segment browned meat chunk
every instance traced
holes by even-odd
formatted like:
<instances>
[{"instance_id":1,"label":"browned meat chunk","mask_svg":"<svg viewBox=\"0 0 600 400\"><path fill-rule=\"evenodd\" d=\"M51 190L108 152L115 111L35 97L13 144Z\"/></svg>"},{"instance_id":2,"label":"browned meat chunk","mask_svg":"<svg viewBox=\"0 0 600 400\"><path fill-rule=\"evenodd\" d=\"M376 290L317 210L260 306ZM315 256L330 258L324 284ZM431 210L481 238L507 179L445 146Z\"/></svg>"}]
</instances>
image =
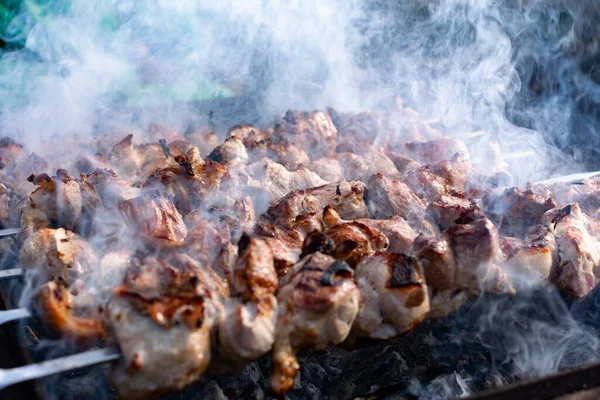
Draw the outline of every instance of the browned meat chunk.
<instances>
[{"instance_id":1,"label":"browned meat chunk","mask_svg":"<svg viewBox=\"0 0 600 400\"><path fill-rule=\"evenodd\" d=\"M46 174L32 175L29 180L39 187L32 192L21 205L21 229L24 236L30 235L38 229L49 227L55 228L62 227L69 230L78 231L81 222L82 206L82 198L79 185L63 170L58 170L56 177L50 177Z\"/></svg>"},{"instance_id":2,"label":"browned meat chunk","mask_svg":"<svg viewBox=\"0 0 600 400\"><path fill-rule=\"evenodd\" d=\"M41 171L51 170L51 164L45 159L35 153L30 154L13 160L6 164L6 165L2 170L4 174L17 182L21 185L25 185L31 175L37 174Z\"/></svg>"},{"instance_id":3,"label":"browned meat chunk","mask_svg":"<svg viewBox=\"0 0 600 400\"><path fill-rule=\"evenodd\" d=\"M119 203L126 200L129 200L139 195L139 189L132 187L130 184L118 177L114 171L109 169L97 169L91 174L85 177L85 181L92 185L95 189L104 207L109 209L114 207Z\"/></svg>"},{"instance_id":4,"label":"browned meat chunk","mask_svg":"<svg viewBox=\"0 0 600 400\"><path fill-rule=\"evenodd\" d=\"M444 230L453 225L455 221L459 218L461 214L467 211L482 213L474 199L467 198L463 193L452 191L446 194L443 194L428 205L424 213L438 226L440 230Z\"/></svg>"},{"instance_id":5,"label":"browned meat chunk","mask_svg":"<svg viewBox=\"0 0 600 400\"><path fill-rule=\"evenodd\" d=\"M178 390L200 379L209 365L211 357L211 334L216 318L217 310L221 307L217 288L218 284L209 272L189 262L175 267L162 260L149 257L133 262L124 283L113 290L105 312L105 319L121 349L123 356L113 370L112 379L121 397L131 399L143 399L170 391Z\"/></svg>"},{"instance_id":6,"label":"browned meat chunk","mask_svg":"<svg viewBox=\"0 0 600 400\"><path fill-rule=\"evenodd\" d=\"M554 237L548 229L545 233L535 235L525 240L517 238L500 236L500 247L503 255L504 261L502 265L503 270L507 272L515 284L522 284L528 286L546 281L550 276L552 271L557 268L556 257L556 245Z\"/></svg>"},{"instance_id":7,"label":"browned meat chunk","mask_svg":"<svg viewBox=\"0 0 600 400\"><path fill-rule=\"evenodd\" d=\"M324 349L328 346L338 344L344 341L349 333L358 311L360 294L352 278L352 271L348 265L329 256L316 252L305 257L297 263L281 282L279 292L277 296L279 307L273 357L274 371L271 377L271 386L278 395L283 396L292 386L299 368L296 356L297 351L302 348Z\"/></svg>"},{"instance_id":8,"label":"browned meat chunk","mask_svg":"<svg viewBox=\"0 0 600 400\"><path fill-rule=\"evenodd\" d=\"M162 248L183 246L188 232L181 215L177 210L172 202L165 197L154 192L149 192L133 199L124 201L119 204L119 210L121 215L131 230L130 234L136 237L140 237L150 245Z\"/></svg>"},{"instance_id":9,"label":"browned meat chunk","mask_svg":"<svg viewBox=\"0 0 600 400\"><path fill-rule=\"evenodd\" d=\"M401 253L408 254L412 247L414 239L419 235L410 226L406 220L399 216L395 216L388 219L378 220L362 218L353 221L381 231L387 237L389 244L387 251L394 253ZM325 225L329 228L338 224L352 222L350 221L342 220L338 213L331 206L327 206L323 213L323 218Z\"/></svg>"},{"instance_id":10,"label":"browned meat chunk","mask_svg":"<svg viewBox=\"0 0 600 400\"><path fill-rule=\"evenodd\" d=\"M121 141L114 146L108 155L108 160L118 171L119 175L132 182L142 181L148 177L155 169L164 168L173 163L165 154L162 148L158 142L137 145L133 145L133 135L129 134Z\"/></svg>"},{"instance_id":11,"label":"browned meat chunk","mask_svg":"<svg viewBox=\"0 0 600 400\"><path fill-rule=\"evenodd\" d=\"M387 339L404 333L412 329L424 319L429 310L429 303L427 287L419 267L413 259L401 254L378 252L364 258L356 268L355 276L361 299L359 312L356 321L356 325L362 333L376 339Z\"/></svg>"},{"instance_id":12,"label":"browned meat chunk","mask_svg":"<svg viewBox=\"0 0 600 400\"><path fill-rule=\"evenodd\" d=\"M515 187L511 187L503 191L492 191L482 198L482 208L485 213L497 226L500 233L504 235L524 238L532 227L541 223L544 213L557 206L552 198L545 198L535 194L530 190L522 191Z\"/></svg>"},{"instance_id":13,"label":"browned meat chunk","mask_svg":"<svg viewBox=\"0 0 600 400\"><path fill-rule=\"evenodd\" d=\"M600 210L600 178L592 178L590 179L584 179L572 182L564 183L562 182L553 184L549 189L550 189L556 201L557 205L565 205L577 202L584 212L591 216L597 216Z\"/></svg>"},{"instance_id":14,"label":"browned meat chunk","mask_svg":"<svg viewBox=\"0 0 600 400\"><path fill-rule=\"evenodd\" d=\"M432 201L442 195L448 193L452 190L463 192L465 191L468 178L472 168L470 160L467 153L459 152L450 159L436 164L426 165L416 170L409 171L404 177L404 182L420 197Z\"/></svg>"},{"instance_id":15,"label":"browned meat chunk","mask_svg":"<svg viewBox=\"0 0 600 400\"><path fill-rule=\"evenodd\" d=\"M367 217L367 208L363 200L365 186L362 182L354 181L346 181L342 182L329 184L305 190L297 190L288 194L280 200L269 207L266 216L271 222L282 227L292 228L297 218L302 215L313 213L321 215L323 210L327 205L331 205L344 219L354 219Z\"/></svg>"},{"instance_id":16,"label":"browned meat chunk","mask_svg":"<svg viewBox=\"0 0 600 400\"><path fill-rule=\"evenodd\" d=\"M219 342L221 352L231 359L244 363L260 357L270 351L275 339L275 325L277 310L277 300L275 296L278 285L277 275L275 270L273 256L265 241L261 239L243 236L239 244L239 253L230 282L230 290L232 298L226 304L226 311L219 324Z\"/></svg>"},{"instance_id":17,"label":"browned meat chunk","mask_svg":"<svg viewBox=\"0 0 600 400\"><path fill-rule=\"evenodd\" d=\"M107 334L106 330L97 314L98 313L89 313L89 309L81 308L88 313L77 313L82 310L77 307L77 296L72 294L60 281L55 280L46 283L39 288L35 295L35 305L38 313L51 331L61 337L66 337L74 339L80 343L92 343L96 340L105 338Z\"/></svg>"},{"instance_id":18,"label":"browned meat chunk","mask_svg":"<svg viewBox=\"0 0 600 400\"><path fill-rule=\"evenodd\" d=\"M213 161L202 159L200 156L197 148L193 147L183 156L175 157L180 166L166 168L156 171L143 183L143 188L148 189L158 189L174 200L177 209L184 215L200 205L209 195L218 191L220 184L221 178L225 175L226 171L221 165Z\"/></svg>"},{"instance_id":19,"label":"browned meat chunk","mask_svg":"<svg viewBox=\"0 0 600 400\"><path fill-rule=\"evenodd\" d=\"M273 134L282 144L296 144L306 152L314 160L333 154L335 150L337 138L337 130L328 113L323 111L314 111L310 113L292 110L288 110L282 119L274 128Z\"/></svg>"},{"instance_id":20,"label":"browned meat chunk","mask_svg":"<svg viewBox=\"0 0 600 400\"><path fill-rule=\"evenodd\" d=\"M362 258L376 251L385 251L389 246L389 242L386 236L379 230L356 221L336 224L325 231L325 233L316 233L313 235L324 235L327 239L314 238L309 235L305 240L303 248L303 254L310 252L311 246L314 250L315 240L321 242L329 240L331 242L329 251L325 251L321 246L317 246L317 250L312 251L320 251L331 255L335 258L346 262L352 267L356 266Z\"/></svg>"},{"instance_id":21,"label":"browned meat chunk","mask_svg":"<svg viewBox=\"0 0 600 400\"><path fill-rule=\"evenodd\" d=\"M68 285L93 271L98 261L96 253L89 243L78 235L62 228L56 229L41 228L26 239L19 252L19 265L26 270L35 270L38 277L37 281L43 282L56 278L60 278Z\"/></svg>"},{"instance_id":22,"label":"browned meat chunk","mask_svg":"<svg viewBox=\"0 0 600 400\"><path fill-rule=\"evenodd\" d=\"M367 193L366 200L371 218L380 219L387 219L395 216L399 216L405 219L410 223L422 220L425 209L425 204L407 185L397 180L390 179L381 173L376 173L370 177L367 186Z\"/></svg>"},{"instance_id":23,"label":"browned meat chunk","mask_svg":"<svg viewBox=\"0 0 600 400\"><path fill-rule=\"evenodd\" d=\"M600 261L600 248L597 241L597 237L600 232L597 221L593 220L584 214L578 204L574 203L566 206L548 211L544 216L544 220L554 234L558 253L559 265L553 279L557 287L567 295L573 298L583 298L593 289L596 283Z\"/></svg>"}]
</instances>

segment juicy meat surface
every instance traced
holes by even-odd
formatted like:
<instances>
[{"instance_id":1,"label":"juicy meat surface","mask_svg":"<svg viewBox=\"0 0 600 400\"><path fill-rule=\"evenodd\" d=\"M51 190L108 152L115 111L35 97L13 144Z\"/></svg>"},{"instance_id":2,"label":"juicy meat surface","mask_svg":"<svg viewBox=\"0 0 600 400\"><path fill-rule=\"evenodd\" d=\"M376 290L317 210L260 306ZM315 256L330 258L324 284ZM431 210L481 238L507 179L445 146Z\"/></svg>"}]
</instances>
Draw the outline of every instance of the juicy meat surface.
<instances>
[{"instance_id":1,"label":"juicy meat surface","mask_svg":"<svg viewBox=\"0 0 600 400\"><path fill-rule=\"evenodd\" d=\"M41 228L56 228L60 227L77 232L80 227L82 211L82 199L80 187L65 170L58 170L55 178L44 174L30 176L30 181L38 186L25 200L21 205L21 227L23 236L29 235Z\"/></svg>"},{"instance_id":2,"label":"juicy meat surface","mask_svg":"<svg viewBox=\"0 0 600 400\"><path fill-rule=\"evenodd\" d=\"M232 298L227 301L225 314L219 322L219 337L220 351L231 359L238 360L245 363L261 356L271 350L275 336L275 325L277 310L277 300L275 296L278 285L277 274L275 269L273 255L265 241L256 237L242 236L239 245L239 252L230 281L230 289Z\"/></svg>"},{"instance_id":3,"label":"juicy meat surface","mask_svg":"<svg viewBox=\"0 0 600 400\"><path fill-rule=\"evenodd\" d=\"M459 139L442 137L427 141L409 141L404 146L404 154L421 164L436 164L451 159L457 153L463 153L469 158L469 152L467 146Z\"/></svg>"},{"instance_id":4,"label":"juicy meat surface","mask_svg":"<svg viewBox=\"0 0 600 400\"><path fill-rule=\"evenodd\" d=\"M19 252L19 265L26 270L35 270L38 280L42 282L56 278L60 278L68 285L94 270L98 260L95 250L87 241L76 234L62 228L57 229L41 228L26 239Z\"/></svg>"},{"instance_id":5,"label":"juicy meat surface","mask_svg":"<svg viewBox=\"0 0 600 400\"><path fill-rule=\"evenodd\" d=\"M282 280L277 298L279 306L277 321L276 336L273 352L273 374L271 378L271 386L278 395L283 396L292 386L299 368L296 356L297 351L302 348L324 349L328 346L340 343L346 339L358 312L360 295L352 277L352 271L348 265L330 256L317 252L302 258Z\"/></svg>"},{"instance_id":6,"label":"juicy meat surface","mask_svg":"<svg viewBox=\"0 0 600 400\"><path fill-rule=\"evenodd\" d=\"M401 254L378 252L364 258L356 267L355 276L361 299L359 312L356 321L357 327L368 336L379 339L387 339L409 331L421 322L429 311L429 298L426 284L418 265L413 259Z\"/></svg>"},{"instance_id":7,"label":"juicy meat surface","mask_svg":"<svg viewBox=\"0 0 600 400\"><path fill-rule=\"evenodd\" d=\"M428 204L424 213L439 227L440 230L444 230L453 225L456 220L460 217L462 213L469 211L480 212L479 207L476 202L476 201L467 197L462 193L454 191L449 192L451 193L443 194L433 201Z\"/></svg>"},{"instance_id":8,"label":"juicy meat surface","mask_svg":"<svg viewBox=\"0 0 600 400\"><path fill-rule=\"evenodd\" d=\"M133 399L143 399L170 391L177 390L201 379L211 359L211 333L220 304L211 275L201 268L176 268L158 259L148 258L132 263L132 269L122 285L113 289L105 313L105 322L119 345L123 356L112 371L112 380L122 398ZM161 284L155 283L158 278Z\"/></svg>"},{"instance_id":9,"label":"juicy meat surface","mask_svg":"<svg viewBox=\"0 0 600 400\"><path fill-rule=\"evenodd\" d=\"M242 140L234 136L233 136L226 139L224 143L214 148L212 152L207 157L207 159L217 162L227 168L231 168L239 165L243 165L247 163L249 159L247 151Z\"/></svg>"},{"instance_id":10,"label":"juicy meat surface","mask_svg":"<svg viewBox=\"0 0 600 400\"><path fill-rule=\"evenodd\" d=\"M375 173L369 179L367 185L367 194L366 202L368 206L370 217L376 219L387 219L395 216L399 216L410 222L422 219L425 209L425 204L407 185L400 181L391 179L381 173Z\"/></svg>"},{"instance_id":11,"label":"juicy meat surface","mask_svg":"<svg viewBox=\"0 0 600 400\"><path fill-rule=\"evenodd\" d=\"M344 181L342 182L328 184L304 190L297 190L290 193L270 206L266 213L267 218L275 224L284 227L291 228L298 217L304 215L311 213L316 213L322 215L322 211L327 205L331 205L343 218L348 219L364 218L368 216L367 208L363 200L365 190L365 186L362 182L356 181Z\"/></svg>"},{"instance_id":12,"label":"juicy meat surface","mask_svg":"<svg viewBox=\"0 0 600 400\"><path fill-rule=\"evenodd\" d=\"M278 124L275 125L273 134L283 143L297 144L301 148L314 160L333 154L335 150L337 139L337 130L328 113L323 111L314 111L310 113L293 110L288 110Z\"/></svg>"},{"instance_id":13,"label":"juicy meat surface","mask_svg":"<svg viewBox=\"0 0 600 400\"><path fill-rule=\"evenodd\" d=\"M578 204L574 203L561 208L550 210L544 215L544 220L553 232L556 242L559 263L556 274L554 274L553 279L557 287L571 298L581 298L587 295L595 286L600 262L600 248L597 239L599 233L597 221L593 220L584 214Z\"/></svg>"},{"instance_id":14,"label":"juicy meat surface","mask_svg":"<svg viewBox=\"0 0 600 400\"><path fill-rule=\"evenodd\" d=\"M552 198L545 198L536 194L530 190L522 191L515 187L511 187L501 192L497 191L491 192L482 198L482 208L485 213L497 226L500 233L504 235L521 238L525 237L530 228L541 223L544 213L549 210L556 207L556 204Z\"/></svg>"}]
</instances>

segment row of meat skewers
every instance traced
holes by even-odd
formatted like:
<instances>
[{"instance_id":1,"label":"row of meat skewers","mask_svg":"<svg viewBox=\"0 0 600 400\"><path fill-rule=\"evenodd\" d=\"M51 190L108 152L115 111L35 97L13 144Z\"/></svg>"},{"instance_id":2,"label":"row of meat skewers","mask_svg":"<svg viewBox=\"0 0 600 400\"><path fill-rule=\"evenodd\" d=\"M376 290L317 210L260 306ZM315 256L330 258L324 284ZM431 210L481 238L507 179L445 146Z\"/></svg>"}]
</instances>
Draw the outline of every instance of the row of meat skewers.
<instances>
[{"instance_id":1,"label":"row of meat skewers","mask_svg":"<svg viewBox=\"0 0 600 400\"><path fill-rule=\"evenodd\" d=\"M470 298L484 292L509 295L526 286L551 282L568 296L581 299L595 286L600 260L599 181L593 178L574 182L530 185L522 189L502 186L511 181L496 142L477 148L488 162L477 164L463 141L446 137L420 121L415 113L402 107L395 113L342 114L332 109L310 113L290 111L266 131L247 126L234 126L219 145L214 134L204 131L186 136L153 124L147 135L154 141L134 146L132 134L108 149L106 136L98 139L93 157L86 153L57 161L66 167L49 176L53 161L25 152L24 147L7 138L0 142L0 222L3 228L20 228L17 237L0 239L4 255L16 254L30 289L22 303L34 309L53 333L87 347L102 339L117 345L122 356L113 368L112 379L122 398L146 398L199 381L208 368L219 373L234 373L251 361L272 351L273 366L272 389L283 396L292 386L299 367L295 354L303 348L321 349L363 337L385 340L406 333L426 318L440 318L453 312ZM106 352L87 363L115 359L115 352ZM37 186L27 194L25 184Z\"/></svg>"}]
</instances>

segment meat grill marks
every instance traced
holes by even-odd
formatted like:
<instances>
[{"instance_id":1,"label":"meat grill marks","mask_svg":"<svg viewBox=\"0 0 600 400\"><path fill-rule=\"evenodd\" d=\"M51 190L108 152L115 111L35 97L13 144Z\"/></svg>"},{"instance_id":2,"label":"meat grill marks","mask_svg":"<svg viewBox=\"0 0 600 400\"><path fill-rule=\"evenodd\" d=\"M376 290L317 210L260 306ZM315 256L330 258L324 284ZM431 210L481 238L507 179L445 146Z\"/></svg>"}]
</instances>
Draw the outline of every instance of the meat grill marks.
<instances>
[{"instance_id":1,"label":"meat grill marks","mask_svg":"<svg viewBox=\"0 0 600 400\"><path fill-rule=\"evenodd\" d=\"M421 122L415 112L401 107L391 113L287 112L272 128L260 129L248 125L231 128L220 145L213 131L199 131L186 137L167 127L153 125L148 129L153 142L135 145L131 134L111 148L102 143L97 156L83 155L72 167L81 174L76 179L60 169L53 178L34 169L30 180L38 186L28 197L20 187L18 165L49 168L51 163L35 155L27 156L20 146L0 141L0 155L8 160L0 179L0 224L19 224L10 220L17 203L21 213L20 262L35 278L33 303L53 333L87 347L99 338L119 343L124 356L113 372L113 380L123 398L144 398L180 388L200 379L213 359L214 373L235 373L249 361L272 351L273 365L272 387L281 396L294 384L298 368L296 353L303 348L320 349L343 342L349 335L385 339L406 333L425 318L438 318L455 311L470 297L485 292L504 295L549 280L570 297L583 298L595 285L600 253L597 243L600 228L594 218L599 207L596 179L571 184L490 190L472 185L482 181L481 173L473 171L468 150L460 140L445 137ZM495 157L492 173L503 163Z\"/></svg>"}]
</instances>

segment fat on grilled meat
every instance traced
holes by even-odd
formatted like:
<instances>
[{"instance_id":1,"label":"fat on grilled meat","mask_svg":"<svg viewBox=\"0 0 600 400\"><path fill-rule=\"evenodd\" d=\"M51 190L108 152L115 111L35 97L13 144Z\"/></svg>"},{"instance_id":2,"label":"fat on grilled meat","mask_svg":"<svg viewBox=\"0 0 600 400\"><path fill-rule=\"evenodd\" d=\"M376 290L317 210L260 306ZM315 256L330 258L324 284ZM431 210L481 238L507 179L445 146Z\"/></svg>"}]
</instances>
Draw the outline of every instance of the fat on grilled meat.
<instances>
[{"instance_id":1,"label":"fat on grilled meat","mask_svg":"<svg viewBox=\"0 0 600 400\"><path fill-rule=\"evenodd\" d=\"M557 206L554 200L550 197L546 198L534 193L531 189L522 191L515 187L511 187L504 190L497 190L487 193L482 200L482 208L485 213L496 225L500 233L504 235L524 238L531 227L540 224L543 216L545 212Z\"/></svg>"},{"instance_id":2,"label":"fat on grilled meat","mask_svg":"<svg viewBox=\"0 0 600 400\"><path fill-rule=\"evenodd\" d=\"M84 239L78 235L62 228L55 229L41 228L25 239L19 251L19 263L22 268L35 271L37 277L36 281L42 282L56 278L60 278L68 285L93 271L98 262L98 257L93 247Z\"/></svg>"},{"instance_id":3,"label":"fat on grilled meat","mask_svg":"<svg viewBox=\"0 0 600 400\"><path fill-rule=\"evenodd\" d=\"M277 313L277 300L275 296L278 285L278 281L272 253L263 239L243 235L240 241L238 257L235 263L229 284L231 297L225 303L225 311L219 321L219 351L228 358L244 364L265 354L272 349L275 338L275 325Z\"/></svg>"},{"instance_id":4,"label":"fat on grilled meat","mask_svg":"<svg viewBox=\"0 0 600 400\"><path fill-rule=\"evenodd\" d=\"M275 393L282 396L292 387L299 368L296 355L301 348L324 349L328 346L343 342L349 334L359 309L360 294L352 278L352 271L347 264L319 252L315 252L301 259L280 282L280 287L277 297L279 307L276 329L276 337L273 349L273 372L271 378L271 386Z\"/></svg>"},{"instance_id":5,"label":"fat on grilled meat","mask_svg":"<svg viewBox=\"0 0 600 400\"><path fill-rule=\"evenodd\" d=\"M331 205L343 218L348 219L366 218L368 215L367 207L363 200L365 189L365 185L359 181L344 181L340 182L328 184L304 190L296 190L289 193L280 200L272 204L265 214L266 218L274 224L286 228L292 228L298 217L306 214L315 213L322 215L322 211L327 205Z\"/></svg>"},{"instance_id":6,"label":"fat on grilled meat","mask_svg":"<svg viewBox=\"0 0 600 400\"><path fill-rule=\"evenodd\" d=\"M112 371L112 381L122 398L133 399L143 399L180 389L201 379L211 361L211 335L221 304L219 289L220 283L215 281L214 275L188 260L184 265L173 266L166 261L152 257L146 257L133 263L123 283L112 290L104 315L105 324L118 344L123 355Z\"/></svg>"},{"instance_id":7,"label":"fat on grilled meat","mask_svg":"<svg viewBox=\"0 0 600 400\"><path fill-rule=\"evenodd\" d=\"M211 160L201 158L197 147L193 147L183 156L177 156L176 159L178 165L176 166L155 170L142 185L142 189L151 190L155 189L160 191L173 200L178 210L184 215L198 207L212 194L217 192L220 186L220 182L227 170L218 163Z\"/></svg>"},{"instance_id":8,"label":"fat on grilled meat","mask_svg":"<svg viewBox=\"0 0 600 400\"><path fill-rule=\"evenodd\" d=\"M513 237L500 236L500 247L503 257L502 268L512 277L515 284L524 283L528 285L541 283L548 280L553 272L557 267L556 241L550 230L544 230L538 229L533 235L529 235L528 239L521 239Z\"/></svg>"},{"instance_id":9,"label":"fat on grilled meat","mask_svg":"<svg viewBox=\"0 0 600 400\"><path fill-rule=\"evenodd\" d=\"M390 218L381 220L362 218L353 221L381 231L387 237L389 244L387 251L393 253L401 253L408 254L412 247L414 239L418 236L418 233L412 229L408 222L399 216L394 216ZM330 205L324 209L323 216L324 225L328 228L338 224L351 222L352 221L343 220L335 210Z\"/></svg>"},{"instance_id":10,"label":"fat on grilled meat","mask_svg":"<svg viewBox=\"0 0 600 400\"><path fill-rule=\"evenodd\" d=\"M26 197L20 206L21 214L21 236L27 236L42 228L56 228L60 227L77 232L80 228L82 211L82 199L80 186L66 171L58 169L56 176L50 177L46 174L31 175L29 179L37 188Z\"/></svg>"},{"instance_id":11,"label":"fat on grilled meat","mask_svg":"<svg viewBox=\"0 0 600 400\"><path fill-rule=\"evenodd\" d=\"M360 308L355 323L357 329L360 333L376 339L389 339L411 330L423 320L430 309L427 285L418 265L413 258L402 254L376 252L364 258L357 266L355 272L355 278L360 295Z\"/></svg>"},{"instance_id":12,"label":"fat on grilled meat","mask_svg":"<svg viewBox=\"0 0 600 400\"><path fill-rule=\"evenodd\" d=\"M596 277L598 273L598 265L600 265L600 246L597 239L600 229L599 222L585 215L577 203L573 203L561 208L556 208L548 211L544 214L543 221L554 235L558 254L558 265L556 273L552 274L552 279L557 287L568 296L577 299L585 297L596 285Z\"/></svg>"},{"instance_id":13,"label":"fat on grilled meat","mask_svg":"<svg viewBox=\"0 0 600 400\"><path fill-rule=\"evenodd\" d=\"M428 201L432 201L442 195L448 193L453 190L462 192L465 191L469 175L472 170L472 165L468 153L462 152L457 152L451 159L442 161L438 163L425 165L415 170L410 170L404 175L402 180L411 188L416 195Z\"/></svg>"}]
</instances>

